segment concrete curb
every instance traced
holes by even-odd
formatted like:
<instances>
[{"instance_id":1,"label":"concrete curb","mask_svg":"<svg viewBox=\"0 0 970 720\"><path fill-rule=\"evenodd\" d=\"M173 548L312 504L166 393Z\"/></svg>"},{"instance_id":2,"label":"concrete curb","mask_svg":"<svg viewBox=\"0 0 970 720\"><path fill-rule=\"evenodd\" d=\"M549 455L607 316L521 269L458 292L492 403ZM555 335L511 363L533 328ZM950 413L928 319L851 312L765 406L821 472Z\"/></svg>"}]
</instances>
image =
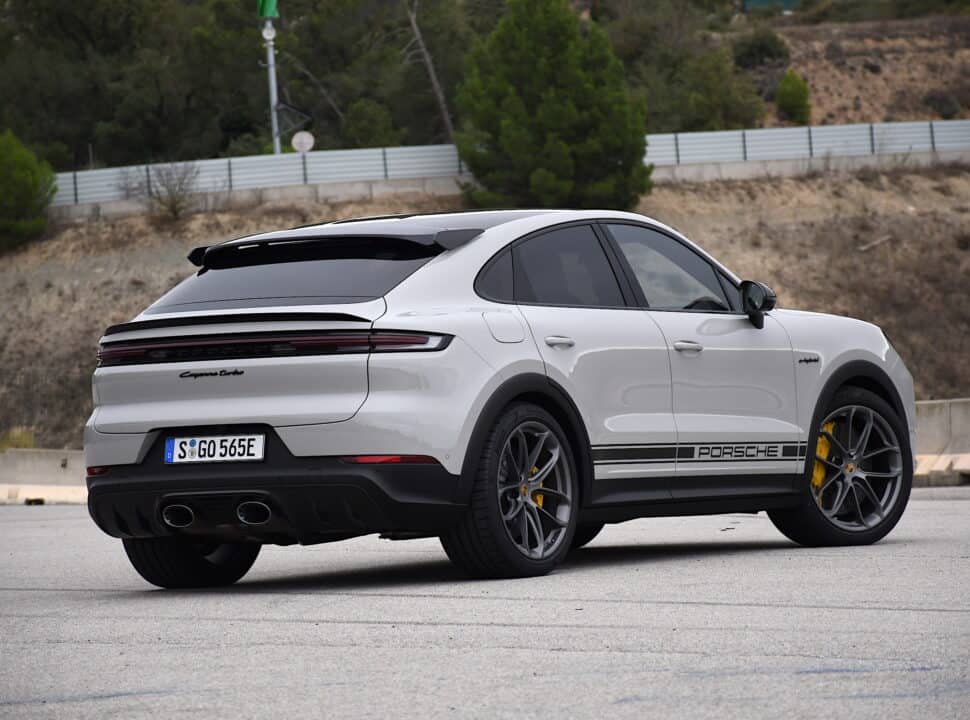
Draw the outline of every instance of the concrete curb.
<instances>
[{"instance_id":1,"label":"concrete curb","mask_svg":"<svg viewBox=\"0 0 970 720\"><path fill-rule=\"evenodd\" d=\"M925 478L928 486L956 485L970 483L970 398L923 401L917 403L917 438L916 457L917 461L916 476Z\"/></svg>"}]
</instances>

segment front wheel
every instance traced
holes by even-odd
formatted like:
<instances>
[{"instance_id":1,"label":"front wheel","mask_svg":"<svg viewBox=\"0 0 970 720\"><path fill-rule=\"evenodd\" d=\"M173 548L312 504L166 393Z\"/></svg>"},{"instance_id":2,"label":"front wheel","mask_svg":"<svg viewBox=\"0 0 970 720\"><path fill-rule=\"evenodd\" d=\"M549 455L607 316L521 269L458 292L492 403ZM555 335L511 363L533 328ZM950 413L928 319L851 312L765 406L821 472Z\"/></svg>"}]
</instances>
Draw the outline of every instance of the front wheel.
<instances>
[{"instance_id":1,"label":"front wheel","mask_svg":"<svg viewBox=\"0 0 970 720\"><path fill-rule=\"evenodd\" d=\"M786 536L797 543L810 546L865 545L878 541L891 531L900 519L908 501L912 484L913 462L908 433L904 423L888 403L868 390L851 387L838 391L822 415L809 444L810 451L800 489L801 503L795 508L768 511L771 521Z\"/></svg>"},{"instance_id":2,"label":"front wheel","mask_svg":"<svg viewBox=\"0 0 970 720\"><path fill-rule=\"evenodd\" d=\"M225 586L233 584L247 573L257 558L262 545L254 543L226 543L198 541L180 537L140 538L122 540L132 566L148 582L163 588L180 589Z\"/></svg>"},{"instance_id":3,"label":"front wheel","mask_svg":"<svg viewBox=\"0 0 970 720\"><path fill-rule=\"evenodd\" d=\"M449 558L466 573L479 577L522 577L547 574L564 558L570 547L575 529L579 501L577 473L570 445L559 423L547 411L535 405L522 403L509 406L489 434L482 453L468 509L459 523L441 536L441 542Z\"/></svg>"}]
</instances>

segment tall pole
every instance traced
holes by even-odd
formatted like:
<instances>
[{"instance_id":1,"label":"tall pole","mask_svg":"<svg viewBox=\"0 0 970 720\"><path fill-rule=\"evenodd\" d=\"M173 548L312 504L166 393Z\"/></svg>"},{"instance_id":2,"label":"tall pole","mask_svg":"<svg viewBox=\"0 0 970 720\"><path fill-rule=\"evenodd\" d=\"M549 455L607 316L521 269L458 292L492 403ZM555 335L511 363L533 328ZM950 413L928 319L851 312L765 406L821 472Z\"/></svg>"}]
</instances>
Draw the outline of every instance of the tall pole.
<instances>
[{"instance_id":1,"label":"tall pole","mask_svg":"<svg viewBox=\"0 0 970 720\"><path fill-rule=\"evenodd\" d=\"M281 154L281 146L277 111L278 99L276 74L274 40L276 32L271 19L266 18L262 31L262 35L266 43L271 123L274 154Z\"/></svg>"}]
</instances>

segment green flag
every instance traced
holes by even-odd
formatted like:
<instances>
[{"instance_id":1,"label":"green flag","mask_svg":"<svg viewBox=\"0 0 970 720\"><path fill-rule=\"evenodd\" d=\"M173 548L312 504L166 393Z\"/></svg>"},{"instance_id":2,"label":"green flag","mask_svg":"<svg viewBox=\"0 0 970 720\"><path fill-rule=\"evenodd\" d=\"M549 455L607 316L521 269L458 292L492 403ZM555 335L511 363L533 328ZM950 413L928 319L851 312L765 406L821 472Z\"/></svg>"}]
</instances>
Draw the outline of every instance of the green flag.
<instances>
[{"instance_id":1,"label":"green flag","mask_svg":"<svg viewBox=\"0 0 970 720\"><path fill-rule=\"evenodd\" d=\"M260 18L278 18L279 16L277 5L277 0L258 0L258 14Z\"/></svg>"}]
</instances>

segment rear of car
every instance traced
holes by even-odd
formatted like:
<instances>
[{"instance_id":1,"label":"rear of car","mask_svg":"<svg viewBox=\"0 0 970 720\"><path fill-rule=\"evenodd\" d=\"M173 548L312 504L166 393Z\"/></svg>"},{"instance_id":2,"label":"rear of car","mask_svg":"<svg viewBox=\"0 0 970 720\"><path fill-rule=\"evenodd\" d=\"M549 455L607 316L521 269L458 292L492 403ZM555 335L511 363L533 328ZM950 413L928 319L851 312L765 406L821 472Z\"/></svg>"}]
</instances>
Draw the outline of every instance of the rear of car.
<instances>
[{"instance_id":1,"label":"rear of car","mask_svg":"<svg viewBox=\"0 0 970 720\"><path fill-rule=\"evenodd\" d=\"M451 520L457 508L455 477L432 456L407 452L380 452L390 446L377 426L371 438L367 427L347 428L372 391L367 368L372 357L393 352L398 361L448 353L452 335L411 329L375 328L375 321L387 312L384 296L443 250L425 237L333 236L327 237L242 241L210 248L196 258L203 266L131 322L109 328L102 339L93 385L95 407L84 433L91 516L105 532L121 538L154 538L172 534L279 543L316 542L375 530L434 529Z\"/></svg>"}]
</instances>

